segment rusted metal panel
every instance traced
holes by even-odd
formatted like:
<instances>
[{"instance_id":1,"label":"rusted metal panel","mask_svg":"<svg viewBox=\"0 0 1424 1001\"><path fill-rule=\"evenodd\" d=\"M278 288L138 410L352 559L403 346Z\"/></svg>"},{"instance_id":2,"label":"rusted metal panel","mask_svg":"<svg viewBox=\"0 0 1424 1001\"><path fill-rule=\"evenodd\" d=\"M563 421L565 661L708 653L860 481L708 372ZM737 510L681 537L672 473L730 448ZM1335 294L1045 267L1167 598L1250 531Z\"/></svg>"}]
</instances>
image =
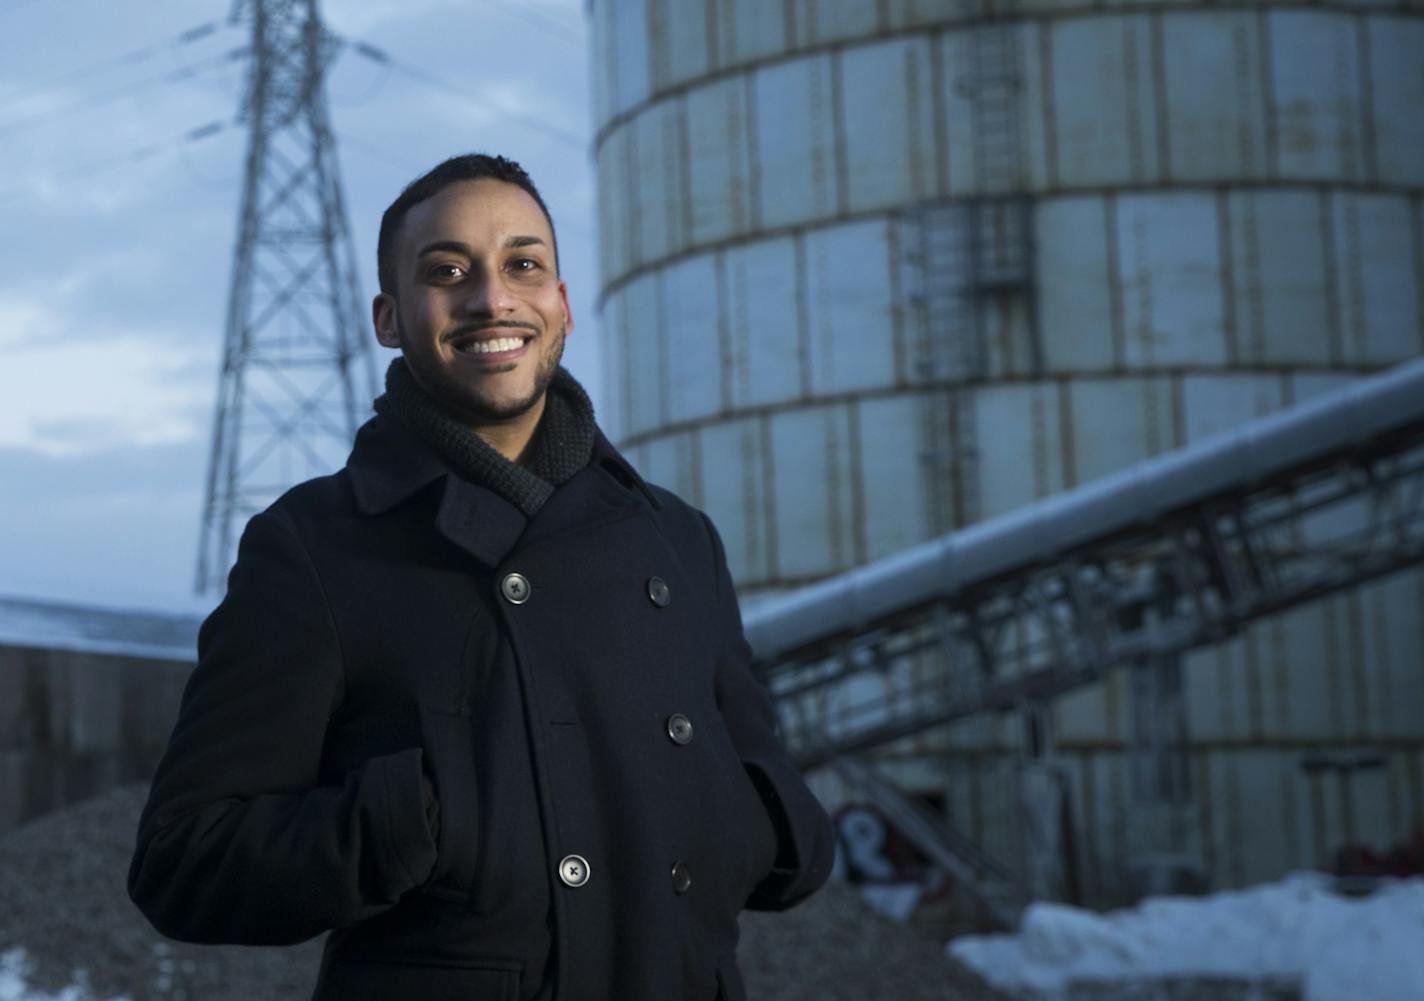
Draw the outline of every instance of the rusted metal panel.
<instances>
[{"instance_id":1,"label":"rusted metal panel","mask_svg":"<svg viewBox=\"0 0 1424 1001\"><path fill-rule=\"evenodd\" d=\"M1052 112L1056 125L1056 160L1059 183L1066 186L1157 182L1160 178L1159 148L1152 73L1150 20L1143 15L1118 18L1089 18L1058 21L1050 27L1053 95Z\"/></svg>"},{"instance_id":2,"label":"rusted metal panel","mask_svg":"<svg viewBox=\"0 0 1424 1001\"><path fill-rule=\"evenodd\" d=\"M1175 447L1171 387L1168 379L1157 377L1106 379L1080 379L1067 384L1069 430L1074 441L1072 481L1082 483Z\"/></svg>"},{"instance_id":3,"label":"rusted metal panel","mask_svg":"<svg viewBox=\"0 0 1424 1001\"><path fill-rule=\"evenodd\" d=\"M861 38L875 33L878 26L876 4L858 0L788 0L792 9L795 29L794 44L798 48L847 39Z\"/></svg>"},{"instance_id":4,"label":"rusted metal panel","mask_svg":"<svg viewBox=\"0 0 1424 1001\"><path fill-rule=\"evenodd\" d=\"M1352 363L1373 365L1392 364L1418 354L1421 345L1419 280L1415 255L1417 238L1407 200L1401 196L1342 192L1332 196L1336 256L1334 263L1340 290L1337 302L1344 360Z\"/></svg>"},{"instance_id":5,"label":"rusted metal panel","mask_svg":"<svg viewBox=\"0 0 1424 1001\"><path fill-rule=\"evenodd\" d=\"M849 48L840 55L840 72L845 83L839 88L844 125L846 186L844 201L850 211L903 205L931 197L936 189L933 106L931 95L931 65L929 40L914 37ZM886 114L888 108L898 109L895 114Z\"/></svg>"},{"instance_id":6,"label":"rusted metal panel","mask_svg":"<svg viewBox=\"0 0 1424 1001\"><path fill-rule=\"evenodd\" d=\"M1230 265L1224 272L1230 284L1237 362L1249 365L1271 364L1320 365L1331 360L1331 301L1327 249L1334 236L1325 229L1333 224L1325 215L1326 203L1316 192L1279 190L1237 191L1226 196Z\"/></svg>"},{"instance_id":7,"label":"rusted metal panel","mask_svg":"<svg viewBox=\"0 0 1424 1001\"><path fill-rule=\"evenodd\" d=\"M1271 127L1275 133L1277 153L1276 173L1280 178L1355 179L1363 177L1357 25L1355 19L1328 12L1289 10L1272 10L1267 16L1268 45L1271 64Z\"/></svg>"},{"instance_id":8,"label":"rusted metal panel","mask_svg":"<svg viewBox=\"0 0 1424 1001\"><path fill-rule=\"evenodd\" d=\"M686 97L687 131L689 152L691 217L689 237L694 244L716 240L747 231L750 221L750 161L745 76L732 76L691 90Z\"/></svg>"},{"instance_id":9,"label":"rusted metal panel","mask_svg":"<svg viewBox=\"0 0 1424 1001\"><path fill-rule=\"evenodd\" d=\"M1184 444L1189 444L1211 435L1230 430L1248 421L1276 410L1282 406L1282 385L1279 377L1271 374L1240 373L1236 374L1210 374L1184 375L1181 380Z\"/></svg>"},{"instance_id":10,"label":"rusted metal panel","mask_svg":"<svg viewBox=\"0 0 1424 1001\"><path fill-rule=\"evenodd\" d=\"M717 263L714 254L700 254L682 260L661 272L663 304L662 315L662 345L666 386L666 419L673 423L703 418L718 412L722 404L722 351L721 347Z\"/></svg>"},{"instance_id":11,"label":"rusted metal panel","mask_svg":"<svg viewBox=\"0 0 1424 1001\"><path fill-rule=\"evenodd\" d=\"M624 112L648 98L650 91L649 29L648 0L606 0L611 7L612 59L612 109L615 114Z\"/></svg>"},{"instance_id":12,"label":"rusted metal panel","mask_svg":"<svg viewBox=\"0 0 1424 1001\"><path fill-rule=\"evenodd\" d=\"M1378 182L1417 185L1424 173L1424 102L1424 21L1416 17L1371 17L1366 23L1369 56L1370 92L1372 103L1370 124L1374 137Z\"/></svg>"},{"instance_id":13,"label":"rusted metal panel","mask_svg":"<svg viewBox=\"0 0 1424 1001\"><path fill-rule=\"evenodd\" d=\"M706 74L711 67L709 48L710 34L708 30L708 0L647 0L649 17L648 34L651 59L651 89L656 92Z\"/></svg>"},{"instance_id":14,"label":"rusted metal panel","mask_svg":"<svg viewBox=\"0 0 1424 1001\"><path fill-rule=\"evenodd\" d=\"M913 448L893 447L911 436L919 413L916 400L910 395L866 400L858 404L860 468L866 559L873 559L904 549L926 538L928 517L926 508L927 492L923 482L927 465Z\"/></svg>"},{"instance_id":15,"label":"rusted metal panel","mask_svg":"<svg viewBox=\"0 0 1424 1001\"><path fill-rule=\"evenodd\" d=\"M837 405L776 413L770 419L778 567L782 578L808 579L848 568L854 564L854 509L850 463L850 426L846 407Z\"/></svg>"},{"instance_id":16,"label":"rusted metal panel","mask_svg":"<svg viewBox=\"0 0 1424 1001\"><path fill-rule=\"evenodd\" d=\"M639 468L641 474L650 482L667 488L692 504L700 506L699 487L695 438L694 434L685 432L665 435L651 439L643 446L642 453L644 457Z\"/></svg>"},{"instance_id":17,"label":"rusted metal panel","mask_svg":"<svg viewBox=\"0 0 1424 1001\"><path fill-rule=\"evenodd\" d=\"M660 277L656 274L647 274L636 279L617 293L623 301L625 364L627 391L625 418L629 434L636 435L656 429L664 422L663 399L665 384L663 365L664 338L662 333Z\"/></svg>"},{"instance_id":18,"label":"rusted metal panel","mask_svg":"<svg viewBox=\"0 0 1424 1001\"><path fill-rule=\"evenodd\" d=\"M1036 273L1039 315L1050 320L1044 325L1043 352L1047 369L1058 372L1088 372L1109 369L1115 365L1113 334L1113 285L1121 282L1115 261L1110 260L1105 201L1099 196L1047 199L1036 206Z\"/></svg>"},{"instance_id":19,"label":"rusted metal panel","mask_svg":"<svg viewBox=\"0 0 1424 1001\"><path fill-rule=\"evenodd\" d=\"M1222 268L1216 206L1210 194L1191 192L1124 196L1118 200L1117 226L1126 362L1133 367L1155 368L1166 365L1219 364L1226 362Z\"/></svg>"},{"instance_id":20,"label":"rusted metal panel","mask_svg":"<svg viewBox=\"0 0 1424 1001\"><path fill-rule=\"evenodd\" d=\"M628 186L636 201L638 259L644 262L658 261L679 251L686 245L685 207L686 203L682 157L682 103L676 99L657 103L633 120L631 127L636 183Z\"/></svg>"},{"instance_id":21,"label":"rusted metal panel","mask_svg":"<svg viewBox=\"0 0 1424 1001\"><path fill-rule=\"evenodd\" d=\"M1063 489L1065 485L1059 387L1054 383L1029 383L981 387L975 394L977 441L960 443L958 447L977 449L981 517L990 517Z\"/></svg>"},{"instance_id":22,"label":"rusted metal panel","mask_svg":"<svg viewBox=\"0 0 1424 1001\"><path fill-rule=\"evenodd\" d=\"M785 9L782 3L770 3L765 0L715 0L719 66L728 67L786 52L787 46Z\"/></svg>"},{"instance_id":23,"label":"rusted metal panel","mask_svg":"<svg viewBox=\"0 0 1424 1001\"><path fill-rule=\"evenodd\" d=\"M895 373L892 304L886 292L890 284L887 222L877 221L849 224L815 231L805 236L806 304L812 390L818 394L835 393L893 385Z\"/></svg>"},{"instance_id":24,"label":"rusted metal panel","mask_svg":"<svg viewBox=\"0 0 1424 1001\"><path fill-rule=\"evenodd\" d=\"M716 525L723 539L730 570L735 581L766 581L772 574L772 543L767 516L770 502L761 421L757 418L744 418L707 427L700 432L701 476L704 509Z\"/></svg>"},{"instance_id":25,"label":"rusted metal panel","mask_svg":"<svg viewBox=\"0 0 1424 1001\"><path fill-rule=\"evenodd\" d=\"M753 168L756 173L761 226L772 227L830 217L839 209L835 145L835 107L833 102L831 56L823 55L771 65L757 72L753 78L757 155Z\"/></svg>"},{"instance_id":26,"label":"rusted metal panel","mask_svg":"<svg viewBox=\"0 0 1424 1001\"><path fill-rule=\"evenodd\" d=\"M735 409L796 399L802 392L801 314L798 294L797 242L788 237L751 243L728 249L724 255L724 270L727 287L727 314L724 319L728 337L730 402Z\"/></svg>"},{"instance_id":27,"label":"rusted metal panel","mask_svg":"<svg viewBox=\"0 0 1424 1001\"><path fill-rule=\"evenodd\" d=\"M1171 180L1198 181L1228 178L1263 178L1266 172L1264 84L1260 59L1259 19L1250 11L1201 11L1162 15L1162 56Z\"/></svg>"}]
</instances>

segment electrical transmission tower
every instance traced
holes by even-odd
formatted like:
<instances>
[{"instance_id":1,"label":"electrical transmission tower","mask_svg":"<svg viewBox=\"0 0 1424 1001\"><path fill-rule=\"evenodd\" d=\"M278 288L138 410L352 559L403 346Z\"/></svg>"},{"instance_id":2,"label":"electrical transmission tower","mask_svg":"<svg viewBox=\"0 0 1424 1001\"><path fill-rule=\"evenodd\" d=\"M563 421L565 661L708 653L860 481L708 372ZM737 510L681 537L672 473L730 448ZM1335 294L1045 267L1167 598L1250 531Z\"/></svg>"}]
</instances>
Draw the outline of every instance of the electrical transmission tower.
<instances>
[{"instance_id":1,"label":"electrical transmission tower","mask_svg":"<svg viewBox=\"0 0 1424 1001\"><path fill-rule=\"evenodd\" d=\"M222 590L242 525L294 482L339 468L375 389L374 365L364 320L323 87L324 71L339 49L319 20L316 0L236 0L232 16L249 19L252 29L250 64L243 111L249 130L245 178L229 302L197 573L197 590Z\"/></svg>"}]
</instances>

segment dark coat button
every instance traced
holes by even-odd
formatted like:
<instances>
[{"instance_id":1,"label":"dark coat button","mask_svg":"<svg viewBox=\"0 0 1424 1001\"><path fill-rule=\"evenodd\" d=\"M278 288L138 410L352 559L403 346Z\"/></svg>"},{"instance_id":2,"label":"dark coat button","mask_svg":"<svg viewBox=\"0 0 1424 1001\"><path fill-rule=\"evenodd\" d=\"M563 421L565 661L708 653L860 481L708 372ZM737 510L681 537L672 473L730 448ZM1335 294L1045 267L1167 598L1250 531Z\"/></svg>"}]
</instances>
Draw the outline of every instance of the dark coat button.
<instances>
[{"instance_id":1,"label":"dark coat button","mask_svg":"<svg viewBox=\"0 0 1424 1001\"><path fill-rule=\"evenodd\" d=\"M675 893L684 895L690 887L692 879L689 867L683 861L678 861L672 867L671 871L672 883Z\"/></svg>"},{"instance_id":2,"label":"dark coat button","mask_svg":"<svg viewBox=\"0 0 1424 1001\"><path fill-rule=\"evenodd\" d=\"M567 886L576 888L585 884L591 875L590 867L586 859L576 854L571 854L564 857L560 862L558 868L559 877Z\"/></svg>"},{"instance_id":3,"label":"dark coat button","mask_svg":"<svg viewBox=\"0 0 1424 1001\"><path fill-rule=\"evenodd\" d=\"M671 603L671 594L669 586L662 578L655 576L649 579L647 583L647 593L653 604L658 607L665 607Z\"/></svg>"},{"instance_id":4,"label":"dark coat button","mask_svg":"<svg viewBox=\"0 0 1424 1001\"><path fill-rule=\"evenodd\" d=\"M681 713L674 713L666 719L666 731L670 739L678 745L688 745L693 738L693 725L689 718Z\"/></svg>"},{"instance_id":5,"label":"dark coat button","mask_svg":"<svg viewBox=\"0 0 1424 1001\"><path fill-rule=\"evenodd\" d=\"M511 603L516 605L525 603L530 598L531 588L529 582L521 573L509 573L501 580L501 590L504 597Z\"/></svg>"}]
</instances>

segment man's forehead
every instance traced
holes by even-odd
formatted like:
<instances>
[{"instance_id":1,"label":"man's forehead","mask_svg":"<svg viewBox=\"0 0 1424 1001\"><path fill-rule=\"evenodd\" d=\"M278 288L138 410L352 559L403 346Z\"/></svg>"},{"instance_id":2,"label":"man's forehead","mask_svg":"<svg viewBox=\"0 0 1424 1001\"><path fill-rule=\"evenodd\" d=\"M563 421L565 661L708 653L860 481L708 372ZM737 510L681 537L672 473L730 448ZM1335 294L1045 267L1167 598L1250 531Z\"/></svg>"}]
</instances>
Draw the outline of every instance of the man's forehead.
<instances>
[{"instance_id":1,"label":"man's forehead","mask_svg":"<svg viewBox=\"0 0 1424 1001\"><path fill-rule=\"evenodd\" d=\"M516 185L496 179L481 178L454 182L410 209L404 229L407 240L414 236L432 237L446 235L449 231L488 230L499 236L516 232L538 236L547 241L552 237L551 228L537 202L529 193Z\"/></svg>"}]
</instances>

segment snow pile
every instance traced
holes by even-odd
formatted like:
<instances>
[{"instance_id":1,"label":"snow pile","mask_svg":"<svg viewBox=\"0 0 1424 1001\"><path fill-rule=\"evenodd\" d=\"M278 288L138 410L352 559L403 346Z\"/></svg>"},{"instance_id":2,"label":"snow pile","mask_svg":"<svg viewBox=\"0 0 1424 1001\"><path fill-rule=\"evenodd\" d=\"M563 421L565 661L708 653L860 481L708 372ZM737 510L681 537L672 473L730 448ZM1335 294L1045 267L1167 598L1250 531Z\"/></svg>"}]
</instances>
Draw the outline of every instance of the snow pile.
<instances>
[{"instance_id":1,"label":"snow pile","mask_svg":"<svg viewBox=\"0 0 1424 1001\"><path fill-rule=\"evenodd\" d=\"M83 982L83 976L78 977L81 983L64 988L57 994L43 993L28 986L29 961L24 949L14 948L0 954L0 1001L94 1001L94 996ZM128 1001L122 998L114 998L109 1001Z\"/></svg>"},{"instance_id":2,"label":"snow pile","mask_svg":"<svg viewBox=\"0 0 1424 1001\"><path fill-rule=\"evenodd\" d=\"M1331 891L1331 877L1316 873L1296 873L1272 884L1200 898L1174 897L1150 898L1137 907L1102 915L1058 904L1034 904L1026 911L1016 935L964 936L948 944L946 951L1000 988L1043 999L1059 998L1077 980L1137 980L1170 976L1291 977L1303 983L1305 1001L1424 1001L1424 878L1386 880L1368 897L1343 897Z\"/></svg>"}]
</instances>

